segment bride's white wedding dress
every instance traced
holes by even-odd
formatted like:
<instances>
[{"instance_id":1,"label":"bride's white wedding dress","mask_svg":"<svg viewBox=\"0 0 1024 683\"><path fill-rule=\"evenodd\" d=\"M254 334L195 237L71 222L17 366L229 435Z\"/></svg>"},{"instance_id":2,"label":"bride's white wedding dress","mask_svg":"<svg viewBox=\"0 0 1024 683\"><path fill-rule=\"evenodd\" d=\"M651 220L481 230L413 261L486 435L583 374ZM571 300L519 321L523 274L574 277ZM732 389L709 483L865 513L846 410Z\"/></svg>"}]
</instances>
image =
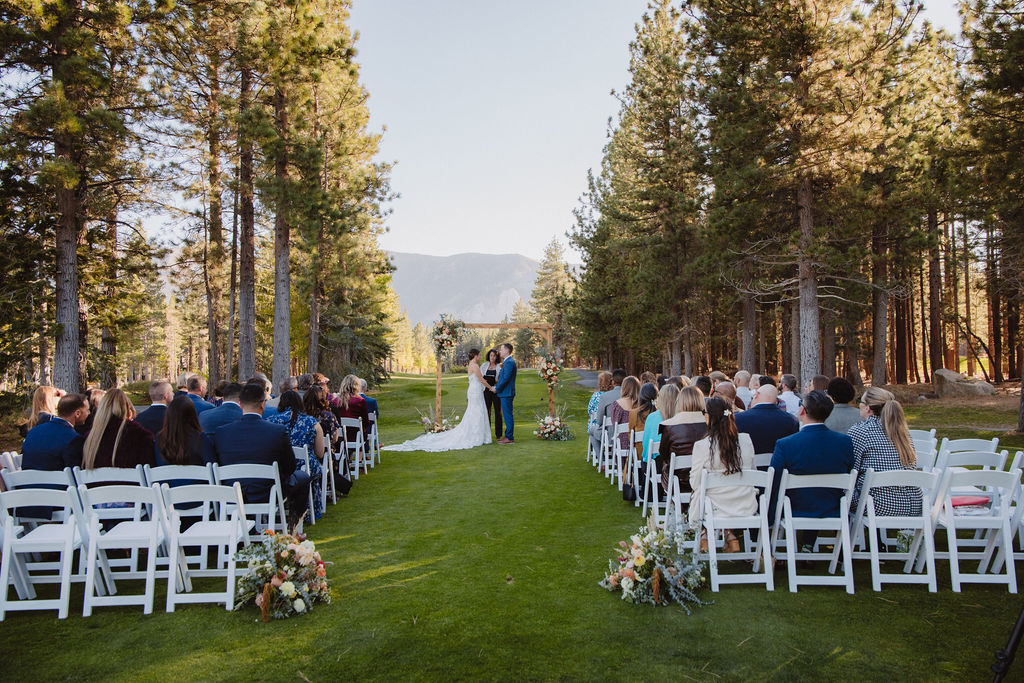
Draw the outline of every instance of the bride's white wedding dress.
<instances>
[{"instance_id":1,"label":"bride's white wedding dress","mask_svg":"<svg viewBox=\"0 0 1024 683\"><path fill-rule=\"evenodd\" d=\"M424 435L397 445L387 446L381 450L398 451L415 451L438 452L472 448L492 442L490 423L484 400L484 386L475 375L468 375L467 399L468 403L466 410L459 424L454 428L445 432Z\"/></svg>"}]
</instances>

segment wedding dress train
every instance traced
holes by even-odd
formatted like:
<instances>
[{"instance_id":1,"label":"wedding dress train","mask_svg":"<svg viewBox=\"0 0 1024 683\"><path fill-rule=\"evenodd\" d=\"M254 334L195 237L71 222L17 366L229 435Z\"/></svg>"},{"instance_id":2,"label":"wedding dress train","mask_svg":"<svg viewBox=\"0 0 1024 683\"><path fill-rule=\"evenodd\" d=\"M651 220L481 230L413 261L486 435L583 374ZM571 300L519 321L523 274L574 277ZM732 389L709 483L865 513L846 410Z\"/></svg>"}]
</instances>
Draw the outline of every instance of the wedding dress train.
<instances>
[{"instance_id":1,"label":"wedding dress train","mask_svg":"<svg viewBox=\"0 0 1024 683\"><path fill-rule=\"evenodd\" d=\"M437 452L467 449L492 443L490 423L484 400L484 385L473 375L468 375L467 398L468 404L462 419L456 427L445 432L426 434L403 443L385 447L381 450L396 451L414 451Z\"/></svg>"}]
</instances>

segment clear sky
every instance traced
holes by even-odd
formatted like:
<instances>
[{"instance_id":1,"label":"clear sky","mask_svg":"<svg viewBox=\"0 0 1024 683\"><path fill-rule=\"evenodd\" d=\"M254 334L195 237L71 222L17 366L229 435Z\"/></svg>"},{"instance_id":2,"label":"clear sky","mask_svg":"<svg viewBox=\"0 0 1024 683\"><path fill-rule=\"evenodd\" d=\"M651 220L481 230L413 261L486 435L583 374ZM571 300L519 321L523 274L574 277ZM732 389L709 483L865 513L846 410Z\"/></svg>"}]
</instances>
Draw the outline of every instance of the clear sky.
<instances>
[{"instance_id":1,"label":"clear sky","mask_svg":"<svg viewBox=\"0 0 1024 683\"><path fill-rule=\"evenodd\" d=\"M628 80L628 45L648 0L353 0L351 25L360 34L357 59L368 91L372 127L385 129L380 158L396 162L391 185L402 196L394 202L382 246L388 250L443 255L466 252L519 253L538 259L553 236L563 241L574 221L572 213L586 187L586 170L599 167L609 120L619 108L609 91L624 87ZM959 25L954 0L925 0L927 18L954 32Z\"/></svg>"}]
</instances>

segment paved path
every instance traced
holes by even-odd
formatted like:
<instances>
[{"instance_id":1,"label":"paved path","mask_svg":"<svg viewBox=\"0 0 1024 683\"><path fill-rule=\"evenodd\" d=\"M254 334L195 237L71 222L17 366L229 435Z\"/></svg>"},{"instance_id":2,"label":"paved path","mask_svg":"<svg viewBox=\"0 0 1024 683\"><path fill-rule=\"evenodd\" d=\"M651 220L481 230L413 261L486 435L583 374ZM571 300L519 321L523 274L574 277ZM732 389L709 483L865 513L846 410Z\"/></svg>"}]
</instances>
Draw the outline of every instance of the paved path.
<instances>
[{"instance_id":1,"label":"paved path","mask_svg":"<svg viewBox=\"0 0 1024 683\"><path fill-rule=\"evenodd\" d=\"M576 384L593 389L597 389L597 380L599 371L582 369L573 369L573 372L577 373L581 378Z\"/></svg>"}]
</instances>

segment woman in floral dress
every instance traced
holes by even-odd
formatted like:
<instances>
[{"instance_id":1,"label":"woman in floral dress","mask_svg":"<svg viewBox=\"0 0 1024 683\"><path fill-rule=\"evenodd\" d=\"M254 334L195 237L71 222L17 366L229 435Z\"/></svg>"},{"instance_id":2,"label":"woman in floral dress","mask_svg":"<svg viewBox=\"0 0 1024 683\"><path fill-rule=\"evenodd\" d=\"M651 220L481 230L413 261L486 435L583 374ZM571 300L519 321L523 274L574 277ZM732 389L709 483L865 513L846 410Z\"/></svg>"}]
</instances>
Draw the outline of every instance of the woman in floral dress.
<instances>
[{"instance_id":1,"label":"woman in floral dress","mask_svg":"<svg viewBox=\"0 0 1024 683\"><path fill-rule=\"evenodd\" d=\"M288 429L292 447L307 447L310 456L309 460L314 518L318 519L323 515L322 490L322 461L325 451L325 438L319 421L316 417L305 414L301 396L295 391L286 391L281 397L278 406L278 413L267 417L268 421L283 425ZM300 460L299 467L305 469L305 463Z\"/></svg>"}]
</instances>

